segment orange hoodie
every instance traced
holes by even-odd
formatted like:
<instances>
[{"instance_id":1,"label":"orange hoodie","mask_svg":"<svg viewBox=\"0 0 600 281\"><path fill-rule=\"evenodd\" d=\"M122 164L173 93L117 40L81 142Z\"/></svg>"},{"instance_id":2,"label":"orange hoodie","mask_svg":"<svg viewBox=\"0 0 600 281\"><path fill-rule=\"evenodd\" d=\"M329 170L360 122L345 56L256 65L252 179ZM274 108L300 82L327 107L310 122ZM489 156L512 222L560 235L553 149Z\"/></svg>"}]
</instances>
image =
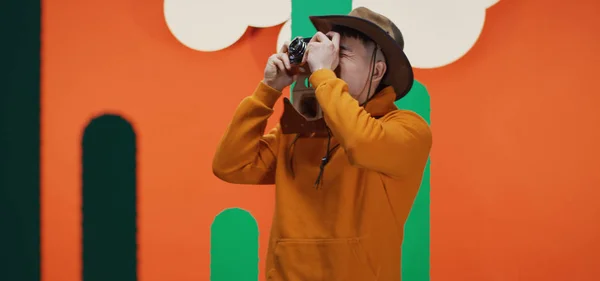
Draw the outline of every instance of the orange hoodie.
<instances>
[{"instance_id":1,"label":"orange hoodie","mask_svg":"<svg viewBox=\"0 0 600 281\"><path fill-rule=\"evenodd\" d=\"M394 104L395 94L392 87L385 88L366 104L366 108L360 107L357 101L348 94L347 84L329 70L319 70L311 75L310 82L316 89L316 96L332 134L330 159L325 166L318 188L314 188L315 180L319 177L321 161L327 150L328 138L298 138L282 134L279 125L264 135L267 120L273 113L273 106L282 93L260 82L254 93L242 101L220 143L213 161L214 175L227 182L241 184L276 184L276 203L266 263L267 280L280 281L400 281L401 248L404 225L419 187L432 143L431 131L427 123L414 112L397 109Z\"/></svg>"}]
</instances>

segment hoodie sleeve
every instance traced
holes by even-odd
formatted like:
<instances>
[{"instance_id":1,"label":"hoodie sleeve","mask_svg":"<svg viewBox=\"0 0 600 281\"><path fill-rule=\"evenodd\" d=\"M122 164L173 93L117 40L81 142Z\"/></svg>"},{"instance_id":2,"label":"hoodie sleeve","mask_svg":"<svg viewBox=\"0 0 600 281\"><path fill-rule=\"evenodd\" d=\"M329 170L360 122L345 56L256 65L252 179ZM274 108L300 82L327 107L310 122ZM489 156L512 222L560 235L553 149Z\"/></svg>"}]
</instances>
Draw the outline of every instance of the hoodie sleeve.
<instances>
[{"instance_id":1,"label":"hoodie sleeve","mask_svg":"<svg viewBox=\"0 0 600 281\"><path fill-rule=\"evenodd\" d=\"M392 177L402 177L410 173L421 173L427 161L432 143L432 135L427 122L414 112L401 110L392 111L382 118L376 119L369 115L348 92L347 84L336 76L332 70L322 69L313 73L309 79L315 89L317 99L323 111L325 120L334 136L345 150L350 162L355 166L376 171Z\"/></svg>"},{"instance_id":2,"label":"hoodie sleeve","mask_svg":"<svg viewBox=\"0 0 600 281\"><path fill-rule=\"evenodd\" d=\"M213 173L219 178L227 182L237 184L274 184L274 179L278 147L280 136L280 129L278 125L266 134L264 134L268 118L273 114L273 106L282 93L261 82L252 95L243 99L234 114L233 118L219 144L213 159Z\"/></svg>"}]
</instances>

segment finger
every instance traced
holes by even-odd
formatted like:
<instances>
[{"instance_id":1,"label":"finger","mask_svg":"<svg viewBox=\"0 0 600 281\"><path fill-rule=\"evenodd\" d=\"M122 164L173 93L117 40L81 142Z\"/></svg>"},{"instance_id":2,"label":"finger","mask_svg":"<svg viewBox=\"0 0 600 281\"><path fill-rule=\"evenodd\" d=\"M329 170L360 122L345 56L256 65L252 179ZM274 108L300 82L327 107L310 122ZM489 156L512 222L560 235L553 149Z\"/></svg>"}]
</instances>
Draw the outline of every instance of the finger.
<instances>
[{"instance_id":1,"label":"finger","mask_svg":"<svg viewBox=\"0 0 600 281\"><path fill-rule=\"evenodd\" d=\"M336 32L331 31L327 33L327 37L328 35L331 39L331 40L335 47L336 51L339 50L340 40L340 34Z\"/></svg>"},{"instance_id":2,"label":"finger","mask_svg":"<svg viewBox=\"0 0 600 281\"><path fill-rule=\"evenodd\" d=\"M289 46L290 42L291 41L285 41L283 45L280 50L280 53L287 53L288 51Z\"/></svg>"},{"instance_id":3,"label":"finger","mask_svg":"<svg viewBox=\"0 0 600 281\"><path fill-rule=\"evenodd\" d=\"M285 70L285 67L283 62L282 62L277 56L272 59L273 64L275 64L279 70Z\"/></svg>"},{"instance_id":4,"label":"finger","mask_svg":"<svg viewBox=\"0 0 600 281\"><path fill-rule=\"evenodd\" d=\"M315 42L307 44L306 49L304 53L304 55L302 59L301 65L304 65L306 62L309 55L310 49L314 46Z\"/></svg>"},{"instance_id":5,"label":"finger","mask_svg":"<svg viewBox=\"0 0 600 281\"><path fill-rule=\"evenodd\" d=\"M277 54L275 54L271 55L268 59L268 64L276 66L275 61L276 59L277 61Z\"/></svg>"},{"instance_id":6,"label":"finger","mask_svg":"<svg viewBox=\"0 0 600 281\"><path fill-rule=\"evenodd\" d=\"M278 55L278 58L283 62L285 67L287 70L291 70L291 63L290 63L288 55L284 53L282 53Z\"/></svg>"},{"instance_id":7,"label":"finger","mask_svg":"<svg viewBox=\"0 0 600 281\"><path fill-rule=\"evenodd\" d=\"M282 63L279 57L280 54L277 53L270 56L268 60L268 63L278 68L280 68L280 64L282 69L283 67L283 63Z\"/></svg>"},{"instance_id":8,"label":"finger","mask_svg":"<svg viewBox=\"0 0 600 281\"><path fill-rule=\"evenodd\" d=\"M313 38L314 40L316 37L316 41L319 42L323 42L330 41L330 40L326 35L319 31L320 32L317 32Z\"/></svg>"}]
</instances>

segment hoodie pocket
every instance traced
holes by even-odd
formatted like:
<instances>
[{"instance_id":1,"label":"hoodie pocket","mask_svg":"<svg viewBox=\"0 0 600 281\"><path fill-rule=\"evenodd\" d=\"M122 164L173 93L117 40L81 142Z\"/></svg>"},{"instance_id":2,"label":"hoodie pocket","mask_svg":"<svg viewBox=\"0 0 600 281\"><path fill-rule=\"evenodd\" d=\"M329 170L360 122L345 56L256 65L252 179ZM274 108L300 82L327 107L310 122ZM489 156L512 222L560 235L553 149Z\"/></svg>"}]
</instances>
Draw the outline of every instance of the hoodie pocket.
<instances>
[{"instance_id":1,"label":"hoodie pocket","mask_svg":"<svg viewBox=\"0 0 600 281\"><path fill-rule=\"evenodd\" d=\"M359 239L280 239L277 243L274 252L274 264L275 268L269 271L269 280L278 281L376 281L377 278L361 245Z\"/></svg>"}]
</instances>

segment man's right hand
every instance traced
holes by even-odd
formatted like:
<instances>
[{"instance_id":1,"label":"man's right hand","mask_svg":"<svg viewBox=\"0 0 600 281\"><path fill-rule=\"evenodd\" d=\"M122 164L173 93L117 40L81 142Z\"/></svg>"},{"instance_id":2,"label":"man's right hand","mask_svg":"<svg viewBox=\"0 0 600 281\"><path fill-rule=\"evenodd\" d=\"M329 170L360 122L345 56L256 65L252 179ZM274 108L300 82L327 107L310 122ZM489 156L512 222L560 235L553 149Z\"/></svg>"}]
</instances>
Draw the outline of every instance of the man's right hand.
<instances>
[{"instance_id":1,"label":"man's right hand","mask_svg":"<svg viewBox=\"0 0 600 281\"><path fill-rule=\"evenodd\" d=\"M269 57L267 64L264 71L264 76L263 83L279 91L281 91L286 87L292 84L296 80L297 74L297 69L291 65L287 54L289 42L286 42L280 50L280 52Z\"/></svg>"}]
</instances>

